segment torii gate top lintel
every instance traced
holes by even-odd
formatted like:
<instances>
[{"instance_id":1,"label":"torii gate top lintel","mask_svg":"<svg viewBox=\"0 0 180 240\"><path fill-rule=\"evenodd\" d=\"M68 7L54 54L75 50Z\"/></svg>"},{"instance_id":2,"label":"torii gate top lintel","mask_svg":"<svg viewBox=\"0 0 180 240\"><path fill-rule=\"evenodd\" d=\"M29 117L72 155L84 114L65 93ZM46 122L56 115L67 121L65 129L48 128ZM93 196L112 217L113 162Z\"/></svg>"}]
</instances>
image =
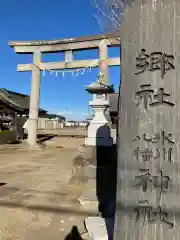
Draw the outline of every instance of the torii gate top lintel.
<instances>
[{"instance_id":1,"label":"torii gate top lintel","mask_svg":"<svg viewBox=\"0 0 180 240\"><path fill-rule=\"evenodd\" d=\"M107 47L108 46L119 46L120 44L120 40L119 33L115 32L114 33L110 33L98 35L87 36L83 36L75 38L69 38L53 40L43 40L23 41L10 41L8 42L9 46L13 47L15 52L18 53L24 53L24 54L28 53L32 53L37 51L49 53L54 52L72 50L90 49L97 48L102 40L106 40Z\"/></svg>"}]
</instances>

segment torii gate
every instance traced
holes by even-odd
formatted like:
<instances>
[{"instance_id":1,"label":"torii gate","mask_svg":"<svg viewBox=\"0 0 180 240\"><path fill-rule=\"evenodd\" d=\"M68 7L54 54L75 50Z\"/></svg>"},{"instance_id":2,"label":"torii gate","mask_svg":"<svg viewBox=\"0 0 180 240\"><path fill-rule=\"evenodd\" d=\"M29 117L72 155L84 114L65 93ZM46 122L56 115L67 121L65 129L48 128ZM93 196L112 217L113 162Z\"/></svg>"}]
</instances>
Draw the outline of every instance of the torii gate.
<instances>
[{"instance_id":1,"label":"torii gate","mask_svg":"<svg viewBox=\"0 0 180 240\"><path fill-rule=\"evenodd\" d=\"M32 71L31 93L30 96L29 120L28 133L28 142L33 148L37 142L37 135L38 113L39 106L40 84L40 74L41 70L50 70L67 69L86 68L90 66L95 67L99 66L101 71L104 76L104 80L108 83L108 66L120 66L120 58L108 58L108 46L120 46L120 41L119 34L116 32L103 35L99 35L84 37L64 39L43 41L9 41L9 46L13 47L15 52L21 54L33 54L33 63L27 64L18 64L17 69L21 72L28 71ZM73 60L73 50L99 49L99 59L81 60ZM52 53L55 52L65 52L65 62L53 62L41 63L41 53Z\"/></svg>"}]
</instances>

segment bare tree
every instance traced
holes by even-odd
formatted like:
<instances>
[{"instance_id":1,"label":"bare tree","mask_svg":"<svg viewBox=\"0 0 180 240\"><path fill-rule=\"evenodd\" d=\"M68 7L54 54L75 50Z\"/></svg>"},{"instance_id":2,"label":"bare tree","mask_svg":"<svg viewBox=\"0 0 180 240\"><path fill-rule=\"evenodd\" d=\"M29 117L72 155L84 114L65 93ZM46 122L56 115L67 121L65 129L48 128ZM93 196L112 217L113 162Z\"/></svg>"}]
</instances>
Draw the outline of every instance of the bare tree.
<instances>
[{"instance_id":1,"label":"bare tree","mask_svg":"<svg viewBox=\"0 0 180 240\"><path fill-rule=\"evenodd\" d=\"M96 19L101 30L102 31L106 31L110 29L113 30L119 30L121 22L123 18L123 16L124 8L125 8L127 4L132 2L132 0L91 0L92 4L94 7L97 13L93 14Z\"/></svg>"}]
</instances>

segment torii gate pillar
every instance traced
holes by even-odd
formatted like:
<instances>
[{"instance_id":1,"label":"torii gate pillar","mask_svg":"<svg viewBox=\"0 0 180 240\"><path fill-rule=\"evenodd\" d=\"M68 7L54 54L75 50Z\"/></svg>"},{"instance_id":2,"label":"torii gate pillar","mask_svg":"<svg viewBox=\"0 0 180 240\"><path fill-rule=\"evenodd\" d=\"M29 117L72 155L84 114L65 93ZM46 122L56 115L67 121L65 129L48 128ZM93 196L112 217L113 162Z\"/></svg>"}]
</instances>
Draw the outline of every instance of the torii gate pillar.
<instances>
[{"instance_id":1,"label":"torii gate pillar","mask_svg":"<svg viewBox=\"0 0 180 240\"><path fill-rule=\"evenodd\" d=\"M33 57L32 76L31 86L30 103L29 115L28 128L28 142L31 147L35 147L37 143L37 127L38 123L39 105L40 87L40 69L38 66L41 60L41 54L38 50L38 52L33 53Z\"/></svg>"}]
</instances>

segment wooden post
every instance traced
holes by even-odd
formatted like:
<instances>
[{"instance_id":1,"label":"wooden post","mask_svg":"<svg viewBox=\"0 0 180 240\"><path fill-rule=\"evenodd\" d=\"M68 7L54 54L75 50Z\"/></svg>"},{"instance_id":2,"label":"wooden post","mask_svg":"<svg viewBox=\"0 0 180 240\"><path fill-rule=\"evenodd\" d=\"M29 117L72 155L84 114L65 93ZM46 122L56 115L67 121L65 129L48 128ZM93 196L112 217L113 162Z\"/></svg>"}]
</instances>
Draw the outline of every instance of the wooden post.
<instances>
[{"instance_id":1,"label":"wooden post","mask_svg":"<svg viewBox=\"0 0 180 240\"><path fill-rule=\"evenodd\" d=\"M119 115L120 119L119 126L118 153L117 196L116 207L115 240L176 240L180 239L180 138L180 59L179 55L180 43L180 1L174 0L160 0L156 1L152 0L135 0L128 5L123 14L124 18L121 27L121 82Z\"/></svg>"},{"instance_id":2,"label":"wooden post","mask_svg":"<svg viewBox=\"0 0 180 240\"><path fill-rule=\"evenodd\" d=\"M32 76L31 88L30 101L29 117L28 130L28 143L33 147L36 145L37 141L37 126L38 122L39 106L40 85L40 70L39 66L38 66L41 60L41 52L38 51L33 53L33 57Z\"/></svg>"},{"instance_id":3,"label":"wooden post","mask_svg":"<svg viewBox=\"0 0 180 240\"><path fill-rule=\"evenodd\" d=\"M102 40L102 41L99 46L99 55L100 65L99 63L100 70L104 77L104 79L103 77L105 83L108 83L109 82L108 75L108 65L107 61L108 59L108 48L107 44L105 40Z\"/></svg>"}]
</instances>

